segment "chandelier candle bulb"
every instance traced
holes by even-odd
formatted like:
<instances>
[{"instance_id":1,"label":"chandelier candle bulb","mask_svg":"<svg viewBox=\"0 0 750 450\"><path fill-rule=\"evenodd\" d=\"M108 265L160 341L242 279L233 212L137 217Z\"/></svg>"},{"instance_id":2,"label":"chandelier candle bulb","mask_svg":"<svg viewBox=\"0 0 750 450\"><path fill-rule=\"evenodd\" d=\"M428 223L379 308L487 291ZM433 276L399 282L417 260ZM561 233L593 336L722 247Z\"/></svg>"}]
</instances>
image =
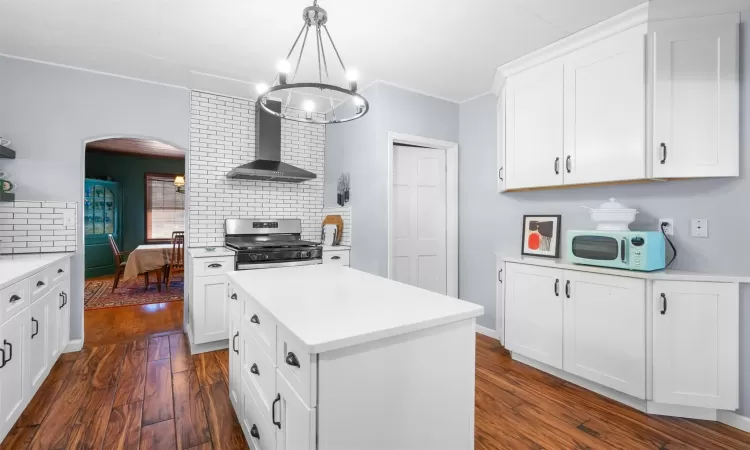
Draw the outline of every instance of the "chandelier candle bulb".
<instances>
[{"instance_id":1,"label":"chandelier candle bulb","mask_svg":"<svg viewBox=\"0 0 750 450\"><path fill-rule=\"evenodd\" d=\"M261 95L265 94L268 90L268 85L264 83L260 83L256 85L256 90L259 95Z\"/></svg>"},{"instance_id":2,"label":"chandelier candle bulb","mask_svg":"<svg viewBox=\"0 0 750 450\"><path fill-rule=\"evenodd\" d=\"M291 63L287 60L282 60L277 63L277 69L279 73L279 84L287 84L287 76L291 69Z\"/></svg>"},{"instance_id":3,"label":"chandelier candle bulb","mask_svg":"<svg viewBox=\"0 0 750 450\"><path fill-rule=\"evenodd\" d=\"M349 82L350 90L354 91L355 93L357 90L357 85L358 75L359 75L356 69L351 69L346 72L346 77Z\"/></svg>"},{"instance_id":4,"label":"chandelier candle bulb","mask_svg":"<svg viewBox=\"0 0 750 450\"><path fill-rule=\"evenodd\" d=\"M308 119L312 119L312 113L315 109L315 105L313 101L311 100L305 100L303 103L303 108L306 112L306 118Z\"/></svg>"}]
</instances>

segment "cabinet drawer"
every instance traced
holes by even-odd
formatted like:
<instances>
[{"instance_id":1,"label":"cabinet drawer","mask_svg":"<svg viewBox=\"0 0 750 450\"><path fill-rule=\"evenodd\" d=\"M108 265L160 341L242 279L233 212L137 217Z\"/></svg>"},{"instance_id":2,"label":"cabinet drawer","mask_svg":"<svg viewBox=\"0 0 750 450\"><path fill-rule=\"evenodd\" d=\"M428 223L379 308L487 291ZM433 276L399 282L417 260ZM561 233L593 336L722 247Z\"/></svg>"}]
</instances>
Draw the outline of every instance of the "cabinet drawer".
<instances>
[{"instance_id":1,"label":"cabinet drawer","mask_svg":"<svg viewBox=\"0 0 750 450\"><path fill-rule=\"evenodd\" d=\"M349 266L349 254L350 254L349 250L339 250L335 251L323 251L323 264L335 264L345 266Z\"/></svg>"},{"instance_id":2,"label":"cabinet drawer","mask_svg":"<svg viewBox=\"0 0 750 450\"><path fill-rule=\"evenodd\" d=\"M29 290L29 279L25 279L5 288L0 291L0 324L9 319L28 306L31 302L31 298Z\"/></svg>"},{"instance_id":3,"label":"cabinet drawer","mask_svg":"<svg viewBox=\"0 0 750 450\"><path fill-rule=\"evenodd\" d=\"M69 275L69 260L70 259L66 258L57 262L49 268L48 268L51 285L55 285L60 283L63 279Z\"/></svg>"},{"instance_id":4,"label":"cabinet drawer","mask_svg":"<svg viewBox=\"0 0 750 450\"><path fill-rule=\"evenodd\" d=\"M243 320L243 329L253 336L261 348L275 365L276 362L276 322L271 315L259 306L257 302L248 295L243 292L240 297L242 299L243 311L242 322Z\"/></svg>"},{"instance_id":5,"label":"cabinet drawer","mask_svg":"<svg viewBox=\"0 0 750 450\"><path fill-rule=\"evenodd\" d=\"M241 359L242 361L242 378L252 387L257 391L256 400L259 406L263 408L265 414L270 416L271 412L272 404L276 394L275 383L276 367L271 358L261 349L261 345L256 339L253 333L244 333L242 337Z\"/></svg>"},{"instance_id":6,"label":"cabinet drawer","mask_svg":"<svg viewBox=\"0 0 750 450\"><path fill-rule=\"evenodd\" d=\"M248 443L253 450L276 450L276 427L272 424L270 415L264 414L257 397L258 393L251 384L243 380L242 385L242 389L243 393L242 398L243 405L242 418L242 426ZM269 375L274 376L273 372Z\"/></svg>"},{"instance_id":7,"label":"cabinet drawer","mask_svg":"<svg viewBox=\"0 0 750 450\"><path fill-rule=\"evenodd\" d=\"M46 269L31 276L29 280L29 284L31 301L33 302L44 296L53 286L50 275L52 270Z\"/></svg>"},{"instance_id":8,"label":"cabinet drawer","mask_svg":"<svg viewBox=\"0 0 750 450\"><path fill-rule=\"evenodd\" d=\"M225 257L207 258L197 258L193 259L193 264L194 276L208 276L226 273L234 270L234 258L230 256Z\"/></svg>"},{"instance_id":9,"label":"cabinet drawer","mask_svg":"<svg viewBox=\"0 0 750 450\"><path fill-rule=\"evenodd\" d=\"M302 349L304 348L297 339L283 327L278 328L277 356L278 368L280 372L309 408L315 408L317 401L317 355L309 354Z\"/></svg>"}]
</instances>

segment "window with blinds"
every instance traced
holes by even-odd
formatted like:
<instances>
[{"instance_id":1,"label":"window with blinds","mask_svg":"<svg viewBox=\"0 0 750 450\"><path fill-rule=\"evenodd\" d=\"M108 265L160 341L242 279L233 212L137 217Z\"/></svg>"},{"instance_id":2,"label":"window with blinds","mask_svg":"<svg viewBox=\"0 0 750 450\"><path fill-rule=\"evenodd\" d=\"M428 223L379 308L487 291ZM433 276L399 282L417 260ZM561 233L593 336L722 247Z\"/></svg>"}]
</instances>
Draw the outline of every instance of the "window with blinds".
<instances>
[{"instance_id":1,"label":"window with blinds","mask_svg":"<svg viewBox=\"0 0 750 450\"><path fill-rule=\"evenodd\" d=\"M177 188L174 183L175 175L161 174L146 174L146 241L171 240L173 231L184 231L185 227L184 206L184 193L177 192Z\"/></svg>"}]
</instances>

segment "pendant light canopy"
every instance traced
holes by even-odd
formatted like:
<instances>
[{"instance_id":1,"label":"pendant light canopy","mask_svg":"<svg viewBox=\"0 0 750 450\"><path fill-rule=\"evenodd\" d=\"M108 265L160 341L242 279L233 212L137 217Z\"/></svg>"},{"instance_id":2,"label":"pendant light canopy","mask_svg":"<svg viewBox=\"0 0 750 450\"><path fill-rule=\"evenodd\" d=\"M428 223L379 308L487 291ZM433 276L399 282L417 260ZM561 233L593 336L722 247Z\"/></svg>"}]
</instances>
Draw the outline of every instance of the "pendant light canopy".
<instances>
[{"instance_id":1,"label":"pendant light canopy","mask_svg":"<svg viewBox=\"0 0 750 450\"><path fill-rule=\"evenodd\" d=\"M277 64L277 75L270 88L264 84L257 84L258 99L264 112L281 118L305 123L328 124L347 122L361 117L369 111L369 104L363 96L357 93L357 71L346 67L327 27L328 16L326 10L318 6L315 0L312 6L306 7L303 11L303 25L286 58ZM288 111L292 95L295 89L311 89L320 89L321 95L317 98L325 98L326 107L330 108L330 113L321 118L315 113L316 105L312 99L307 99L302 102L303 115L295 111ZM296 81L302 59L310 33L314 33L317 55L318 81ZM331 84L324 41L324 36L328 41L348 82L348 87ZM350 97L345 101L352 101L354 114L346 117L337 117L334 102L334 92L344 94ZM286 100L279 113L266 106L266 101L272 93L283 96L286 92ZM295 54L295 48L301 42L293 73L290 60Z\"/></svg>"}]
</instances>

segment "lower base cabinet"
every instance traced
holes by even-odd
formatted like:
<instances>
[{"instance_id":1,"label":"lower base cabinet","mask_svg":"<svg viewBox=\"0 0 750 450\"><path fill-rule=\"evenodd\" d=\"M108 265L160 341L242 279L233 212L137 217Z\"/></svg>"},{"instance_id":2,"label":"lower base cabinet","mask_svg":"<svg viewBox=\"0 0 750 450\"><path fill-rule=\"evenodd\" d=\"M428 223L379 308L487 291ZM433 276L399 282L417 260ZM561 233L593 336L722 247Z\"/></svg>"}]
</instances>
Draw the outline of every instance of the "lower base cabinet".
<instances>
[{"instance_id":1,"label":"lower base cabinet","mask_svg":"<svg viewBox=\"0 0 750 450\"><path fill-rule=\"evenodd\" d=\"M2 415L0 419L0 428L3 436L8 432L22 412L29 399L31 377L29 376L28 361L30 354L29 349L30 323L30 309L27 308L0 326L0 343L2 347L0 353L0 411Z\"/></svg>"},{"instance_id":2,"label":"lower base cabinet","mask_svg":"<svg viewBox=\"0 0 750 450\"><path fill-rule=\"evenodd\" d=\"M50 344L57 346L56 342L51 342L49 334L50 324L50 319L56 320L57 311L53 309L56 305L50 301L54 296L54 292L49 292L41 299L31 305L30 310L31 319L30 324L30 335L29 358L31 385L31 389L34 391L40 387L50 369L49 363L52 359L49 349Z\"/></svg>"}]
</instances>

